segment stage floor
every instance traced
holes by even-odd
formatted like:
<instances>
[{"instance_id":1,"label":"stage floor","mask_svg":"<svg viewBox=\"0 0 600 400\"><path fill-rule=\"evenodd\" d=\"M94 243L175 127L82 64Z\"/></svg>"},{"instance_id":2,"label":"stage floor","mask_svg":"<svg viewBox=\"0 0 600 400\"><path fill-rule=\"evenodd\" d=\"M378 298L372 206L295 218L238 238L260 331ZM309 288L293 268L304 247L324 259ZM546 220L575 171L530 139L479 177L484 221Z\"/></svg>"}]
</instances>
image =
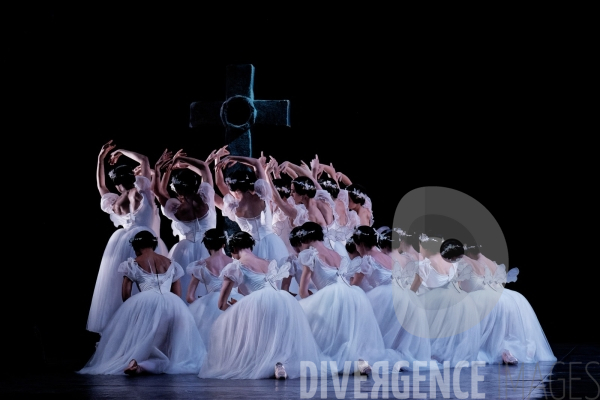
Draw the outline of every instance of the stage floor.
<instances>
[{"instance_id":1,"label":"stage floor","mask_svg":"<svg viewBox=\"0 0 600 400\"><path fill-rule=\"evenodd\" d=\"M258 380L226 380L200 379L194 375L100 376L80 375L73 372L74 367L68 363L47 361L45 366L39 364L22 367L4 374L1 379L0 398L5 399L16 399L36 397L63 399L289 399L308 398L321 399L349 398L442 398L531 399L536 398L557 399L600 399L600 346L596 344L551 344L557 358L557 363L520 364L515 366L493 365L475 366L459 369L439 370L439 378L427 371L405 372L395 375L372 375L358 379L350 375L345 383L341 375L338 380L329 376L326 385L318 378L283 380L268 379Z\"/></svg>"}]
</instances>

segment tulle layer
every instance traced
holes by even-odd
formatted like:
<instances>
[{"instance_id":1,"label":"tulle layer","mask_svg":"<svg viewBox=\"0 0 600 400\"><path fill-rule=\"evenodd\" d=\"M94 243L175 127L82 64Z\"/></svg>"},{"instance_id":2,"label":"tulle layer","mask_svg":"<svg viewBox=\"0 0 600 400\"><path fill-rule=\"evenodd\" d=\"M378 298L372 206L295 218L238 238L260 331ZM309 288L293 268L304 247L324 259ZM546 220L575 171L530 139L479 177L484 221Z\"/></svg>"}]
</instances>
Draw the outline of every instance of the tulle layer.
<instances>
[{"instance_id":1,"label":"tulle layer","mask_svg":"<svg viewBox=\"0 0 600 400\"><path fill-rule=\"evenodd\" d=\"M188 266L190 263L209 257L210 255L204 244L200 241L193 242L187 239L182 239L174 245L169 252L169 257L178 263L182 266ZM181 296L182 300L186 301L186 296L188 287L191 281L191 275L187 272L180 278L181 292ZM195 297L204 295L207 293L204 285L198 285L197 288Z\"/></svg>"},{"instance_id":2,"label":"tulle layer","mask_svg":"<svg viewBox=\"0 0 600 400\"><path fill-rule=\"evenodd\" d=\"M371 365L378 361L387 361L391 368L396 362L401 360L403 356L391 349L386 349L377 320L370 302L363 290L356 286L350 286L340 281L324 287L312 295L299 301L307 317L314 337L324 354L330 357L339 366L343 366L345 361L351 361L353 366L350 372L353 372L354 362L361 358Z\"/></svg>"},{"instance_id":3,"label":"tulle layer","mask_svg":"<svg viewBox=\"0 0 600 400\"><path fill-rule=\"evenodd\" d=\"M206 355L206 349L189 309L178 296L170 292L162 294L152 290L141 292L125 301L105 328L95 353L83 369L77 372L81 374L99 374L122 375L130 360L134 359L154 373L183 374L198 373Z\"/></svg>"},{"instance_id":4,"label":"tulle layer","mask_svg":"<svg viewBox=\"0 0 600 400\"><path fill-rule=\"evenodd\" d=\"M311 333L311 329L298 301L286 292L267 287L243 297L219 316L213 324L210 339L210 345L206 360L199 373L199 378L240 379L260 379L273 377L275 365L278 361L283 364L290 379L307 376L308 372L301 368L301 360L313 363L319 368L321 362L330 360L322 354Z\"/></svg>"},{"instance_id":5,"label":"tulle layer","mask_svg":"<svg viewBox=\"0 0 600 400\"><path fill-rule=\"evenodd\" d=\"M121 262L125 261L130 257L135 258L136 256L129 241L139 232L143 230L153 231L149 228L144 226L134 226L128 229L121 228L116 230L111 236L105 248L98 272L87 322L86 330L93 332L102 333L103 329L117 310L123 304L121 291L122 287L123 275L117 271ZM159 239L159 244L155 252L167 256L167 248L163 241ZM133 285L132 294L138 293L137 287Z\"/></svg>"}]
</instances>

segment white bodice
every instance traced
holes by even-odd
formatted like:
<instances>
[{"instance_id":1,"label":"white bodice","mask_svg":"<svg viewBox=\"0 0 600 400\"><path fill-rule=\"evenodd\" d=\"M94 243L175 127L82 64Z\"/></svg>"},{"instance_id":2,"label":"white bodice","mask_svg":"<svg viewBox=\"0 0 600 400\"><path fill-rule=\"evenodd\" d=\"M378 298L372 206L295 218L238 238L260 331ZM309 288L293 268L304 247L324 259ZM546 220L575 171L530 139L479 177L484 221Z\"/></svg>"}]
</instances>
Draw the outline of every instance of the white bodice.
<instances>
[{"instance_id":1,"label":"white bodice","mask_svg":"<svg viewBox=\"0 0 600 400\"><path fill-rule=\"evenodd\" d=\"M333 222L328 228L328 237L337 241L347 241L352 235L356 226L360 225L360 221L357 212L349 210L348 193L346 189L341 189L338 194L337 199L342 201L345 207L344 207L346 219L346 224L341 226L339 215L336 214L336 217Z\"/></svg>"},{"instance_id":2,"label":"white bodice","mask_svg":"<svg viewBox=\"0 0 600 400\"><path fill-rule=\"evenodd\" d=\"M363 261L360 265L361 270L360 272L364 275L364 279L367 279L369 283L372 287L378 287L376 286L391 284L392 282L392 270L387 269L376 261L373 257L369 255L365 255L362 259Z\"/></svg>"},{"instance_id":3,"label":"white bodice","mask_svg":"<svg viewBox=\"0 0 600 400\"><path fill-rule=\"evenodd\" d=\"M125 229L129 229L135 227L143 226L153 231L156 225L155 214L157 206L154 200L155 196L151 188L151 181L143 176L136 176L134 185L137 190L142 196L142 200L139 206L136 210L130 210L130 212L124 215L119 215L114 212L113 207L119 196L117 193L106 193L101 198L101 209L110 215L110 218L116 228L121 226ZM153 232L156 237L160 234L157 232Z\"/></svg>"},{"instance_id":4,"label":"white bodice","mask_svg":"<svg viewBox=\"0 0 600 400\"><path fill-rule=\"evenodd\" d=\"M198 279L200 283L204 284L206 289L207 293L215 292L219 292L221 290L223 281L222 277L214 275L213 273L208 270L205 260L200 260L187 265L186 272L191 275Z\"/></svg>"},{"instance_id":5,"label":"white bodice","mask_svg":"<svg viewBox=\"0 0 600 400\"><path fill-rule=\"evenodd\" d=\"M121 263L118 268L118 272L122 273L134 282L138 284L140 291L152 291L163 294L170 292L172 283L176 281L183 276L184 272L182 267L176 261L171 261L171 264L166 272L162 274L150 273L142 269L137 263L134 258L129 257L128 260Z\"/></svg>"},{"instance_id":6,"label":"white bodice","mask_svg":"<svg viewBox=\"0 0 600 400\"><path fill-rule=\"evenodd\" d=\"M298 256L300 265L306 266L311 269L312 273L311 279L319 291L320 290L327 286L340 282L341 277L345 274L348 268L350 261L348 257L343 257L339 269L328 265L319 259L318 254L318 250L311 246L311 247L302 251Z\"/></svg>"},{"instance_id":7,"label":"white bodice","mask_svg":"<svg viewBox=\"0 0 600 400\"><path fill-rule=\"evenodd\" d=\"M432 267L429 259L425 258L424 260L418 262L418 267L417 274L422 278L422 284L431 289L443 286L450 282L456 273L457 271L457 267L455 263L451 264L454 266L450 270L448 275L441 274Z\"/></svg>"},{"instance_id":8,"label":"white bodice","mask_svg":"<svg viewBox=\"0 0 600 400\"><path fill-rule=\"evenodd\" d=\"M460 288L467 292L471 292L485 289L484 276L478 275L471 264L462 260L457 263L457 273L452 279L460 283Z\"/></svg>"},{"instance_id":9,"label":"white bodice","mask_svg":"<svg viewBox=\"0 0 600 400\"><path fill-rule=\"evenodd\" d=\"M204 203L208 205L208 210L206 214L196 219L189 221L180 221L175 215L181 204L180 200L174 198L170 198L162 209L163 214L172 221L171 225L174 235L178 236L180 240L186 239L195 242L202 240L206 231L216 227L217 221L217 215L214 202L214 190L212 186L205 182L200 185L198 192Z\"/></svg>"},{"instance_id":10,"label":"white bodice","mask_svg":"<svg viewBox=\"0 0 600 400\"><path fill-rule=\"evenodd\" d=\"M271 189L268 183L262 179L258 179L254 185L254 192L265 202L265 207L258 216L251 218L240 217L236 215L236 211L239 205L238 201L230 194L226 194L223 199L224 206L222 211L223 215L236 222L239 226L241 230L250 234L257 241L274 232L273 227L273 220L271 207L272 195Z\"/></svg>"},{"instance_id":11,"label":"white bodice","mask_svg":"<svg viewBox=\"0 0 600 400\"><path fill-rule=\"evenodd\" d=\"M243 287L242 292L246 295L265 288L271 288L279 291L277 282L289 275L289 264L280 271L277 266L277 260L270 261L267 274L254 271L245 266L238 260L235 260L224 267L220 275L221 280L226 276L234 283L234 287Z\"/></svg>"}]
</instances>

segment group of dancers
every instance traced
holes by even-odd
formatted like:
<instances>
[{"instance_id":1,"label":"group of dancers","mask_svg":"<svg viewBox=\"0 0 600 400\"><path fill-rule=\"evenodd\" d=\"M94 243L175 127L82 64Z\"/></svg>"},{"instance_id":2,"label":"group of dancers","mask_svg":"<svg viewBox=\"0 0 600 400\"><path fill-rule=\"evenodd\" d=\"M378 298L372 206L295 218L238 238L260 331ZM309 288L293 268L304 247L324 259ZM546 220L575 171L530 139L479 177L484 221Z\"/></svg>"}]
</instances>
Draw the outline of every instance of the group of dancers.
<instances>
[{"instance_id":1,"label":"group of dancers","mask_svg":"<svg viewBox=\"0 0 600 400\"><path fill-rule=\"evenodd\" d=\"M108 241L100 264L86 328L101 335L94 354L78 374L196 373L200 378L238 379L297 378L308 373L301 368L302 361L337 372L369 374L375 362L386 361L390 371L410 371L418 360L421 369L435 364L455 366L462 361L514 364L556 360L533 309L522 295L503 286L516 278L517 269L509 270L484 256L476 243L464 243L429 232L407 233L399 227L374 229L373 207L365 188L315 157L309 164L271 159L230 155L226 146L212 151L205 160L165 150L152 169L147 156L115 147L112 140L103 146L98 157L97 180L102 207L117 228ZM169 249L160 237L161 212L180 240ZM217 227L218 207L222 216L238 224L239 231L232 235ZM118 161L123 155L139 165L134 168ZM105 182L108 174L117 192L111 192ZM106 163L113 168L106 175Z\"/></svg>"}]
</instances>

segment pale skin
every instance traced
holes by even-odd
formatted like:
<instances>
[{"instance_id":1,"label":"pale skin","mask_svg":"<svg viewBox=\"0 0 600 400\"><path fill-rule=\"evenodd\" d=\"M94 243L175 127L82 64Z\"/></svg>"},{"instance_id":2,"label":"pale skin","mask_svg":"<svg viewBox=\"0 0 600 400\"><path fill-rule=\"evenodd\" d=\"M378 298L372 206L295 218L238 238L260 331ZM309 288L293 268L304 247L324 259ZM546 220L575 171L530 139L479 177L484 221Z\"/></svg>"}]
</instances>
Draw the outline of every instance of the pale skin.
<instances>
[{"instance_id":1,"label":"pale skin","mask_svg":"<svg viewBox=\"0 0 600 400\"><path fill-rule=\"evenodd\" d=\"M439 274L444 275L449 275L450 270L453 266L452 264L444 260L439 252L432 252L427 250L420 246L420 253L422 257L430 260L432 266ZM422 278L417 274L416 274L410 289L414 292L417 292L422 282Z\"/></svg>"},{"instance_id":2,"label":"pale skin","mask_svg":"<svg viewBox=\"0 0 600 400\"><path fill-rule=\"evenodd\" d=\"M308 197L308 195L299 195L296 190L294 183L292 183L291 195L296 204L304 204L308 211L308 216L309 220L317 223L324 227L330 226L334 219L333 209L325 202L317 201L313 198ZM323 189L318 182L318 178L324 170L318 160L317 154L309 166L303 161L301 161L301 167L288 161L284 163L285 166L284 171L292 170L296 176L304 176L310 178L317 191ZM293 220L295 217L295 208L293 212L292 207L288 205L281 210ZM280 207L280 198L276 202ZM290 216L288 213L294 214ZM297 195L295 198L293 194Z\"/></svg>"},{"instance_id":3,"label":"pale skin","mask_svg":"<svg viewBox=\"0 0 600 400\"><path fill-rule=\"evenodd\" d=\"M282 281L281 286L281 290L283 290L287 291L293 295L295 296L296 295L290 292L289 291L289 287L291 283L292 276L288 276L287 278L283 278ZM298 254L305 249L308 248L308 245L302 244L299 246L292 246L297 255ZM307 294L311 295L313 294L309 289Z\"/></svg>"},{"instance_id":4,"label":"pale skin","mask_svg":"<svg viewBox=\"0 0 600 400\"><path fill-rule=\"evenodd\" d=\"M290 195L296 204L303 204L306 208L308 212L308 220L316 223L324 227L328 226L326 217L323 213L322 208L319 208L318 203L314 198L310 198L307 194L300 195L302 194L297 193L295 184L292 182L290 190ZM268 180L271 186L273 194L273 201L292 222L297 218L297 211L295 207L283 199L281 197L274 186L271 178L271 174L268 174ZM331 218L333 218L333 214L330 208L326 207L331 213ZM268 170L272 169L273 166L266 165Z\"/></svg>"},{"instance_id":5,"label":"pale skin","mask_svg":"<svg viewBox=\"0 0 600 400\"><path fill-rule=\"evenodd\" d=\"M166 273L171 263L170 259L157 253L151 248L145 248L136 251L136 256L135 261L141 269L150 274L162 274ZM133 281L126 276L123 278L122 289L122 298L124 302L131 297L131 293ZM171 287L170 291L178 296L181 294L181 287L179 279L171 284Z\"/></svg>"},{"instance_id":6,"label":"pale skin","mask_svg":"<svg viewBox=\"0 0 600 400\"><path fill-rule=\"evenodd\" d=\"M201 177L203 181L212 186L213 182L212 174L207 163L205 161L194 158L188 156L180 150L173 157L170 161L165 173L160 182L159 188L155 194L160 204L165 207L170 197L167 190L167 185L170 180L171 172L178 169L189 169ZM181 204L174 215L181 221L192 221L205 215L209 211L208 206L202 199L198 192L194 193L177 194L177 197ZM158 162L165 163L162 157ZM160 166L156 169L160 170Z\"/></svg>"},{"instance_id":7,"label":"pale skin","mask_svg":"<svg viewBox=\"0 0 600 400\"><path fill-rule=\"evenodd\" d=\"M101 196L111 192L106 185L104 163L106 156L110 154L109 165L115 165L121 156L127 157L139 163L139 175L143 176L151 180L152 178L150 165L147 157L141 154L127 150L121 149L111 151L117 146L113 144L113 140L111 140L102 146L98 159L97 168L97 186ZM132 209L136 211L139 207L143 198L134 186L126 188L123 184L115 185L115 186L120 195L113 206L113 211L118 215L125 215L131 212Z\"/></svg>"},{"instance_id":8,"label":"pale skin","mask_svg":"<svg viewBox=\"0 0 600 400\"><path fill-rule=\"evenodd\" d=\"M266 206L265 202L255 193L252 191L243 192L240 190L231 191L225 182L223 175L223 170L228 167L232 166L238 162L249 166L253 168L257 179L268 180L264 167L266 163L263 156L259 159L249 157L229 155L219 161L215 166L215 181L221 193L225 194L230 193L238 202L238 206L236 210L236 216L244 218L254 218L260 215ZM224 205L222 198L218 200L215 197L215 204L218 208L223 209Z\"/></svg>"},{"instance_id":9,"label":"pale skin","mask_svg":"<svg viewBox=\"0 0 600 400\"><path fill-rule=\"evenodd\" d=\"M170 259L154 252L153 248L144 248L142 249L136 250L136 262L141 269L150 274L162 274L166 273L171 263ZM122 286L122 298L124 302L131 297L132 286L133 282L126 276L124 276ZM139 374L145 371L137 364L137 361L133 358L124 372L128 374L132 373ZM170 291L179 297L181 293L181 288L180 281L178 280L171 284Z\"/></svg>"},{"instance_id":10,"label":"pale skin","mask_svg":"<svg viewBox=\"0 0 600 400\"><path fill-rule=\"evenodd\" d=\"M362 205L354 202L350 196L348 199L349 204L348 208L356 212L360 220L359 225L363 225L370 226L372 217L372 214L370 210L366 208Z\"/></svg>"},{"instance_id":11,"label":"pale skin","mask_svg":"<svg viewBox=\"0 0 600 400\"><path fill-rule=\"evenodd\" d=\"M269 261L268 261L253 254L251 248L232 248L232 257L238 260L247 268L255 272L262 274L266 274L268 271ZM224 277L219 299L218 304L219 309L224 311L236 302L232 298L231 302L227 300L234 286L234 282L227 277Z\"/></svg>"},{"instance_id":12,"label":"pale skin","mask_svg":"<svg viewBox=\"0 0 600 400\"><path fill-rule=\"evenodd\" d=\"M347 186L352 183L349 178L345 175L341 173L336 171L332 163L328 164L330 165L320 164L320 168L332 178L336 182L339 188L339 182L343 183ZM341 200L336 197L333 199L335 204L335 210L338 215L338 221L339 225L344 226L348 223L347 211L348 211L345 205Z\"/></svg>"},{"instance_id":13,"label":"pale skin","mask_svg":"<svg viewBox=\"0 0 600 400\"><path fill-rule=\"evenodd\" d=\"M493 275L496 271L498 266L497 263L484 256L482 253L480 253L476 255L470 252L466 252L465 255L467 259L473 260L479 265L481 265L482 271L484 271L484 266L487 266L490 270ZM503 286L505 285L504 283ZM482 273L483 276L483 272Z\"/></svg>"},{"instance_id":14,"label":"pale skin","mask_svg":"<svg viewBox=\"0 0 600 400\"><path fill-rule=\"evenodd\" d=\"M318 252L318 258L326 265L338 269L341 263L341 256L335 251L327 248L322 241L310 241L303 244L304 248L314 247ZM300 285L300 293L301 298L307 298L310 294L308 287L312 277L312 270L307 266L303 266L303 270Z\"/></svg>"},{"instance_id":15,"label":"pale skin","mask_svg":"<svg viewBox=\"0 0 600 400\"><path fill-rule=\"evenodd\" d=\"M379 264L385 268L391 271L393 267L394 260L388 255L382 252L375 246L368 246L363 243L356 243L357 252L359 253L361 257L370 256ZM356 272L352 280L351 284L356 286L360 285L364 278L364 274L360 272Z\"/></svg>"},{"instance_id":16,"label":"pale skin","mask_svg":"<svg viewBox=\"0 0 600 400\"><path fill-rule=\"evenodd\" d=\"M208 249L210 256L205 259L206 267L211 274L215 276L219 276L222 270L225 266L233 261L232 257L227 256L224 250L225 244L222 247L216 250L214 249ZM187 289L186 299L188 303L192 303L196 300L195 295L197 287L200 281L193 274L190 283Z\"/></svg>"}]
</instances>

